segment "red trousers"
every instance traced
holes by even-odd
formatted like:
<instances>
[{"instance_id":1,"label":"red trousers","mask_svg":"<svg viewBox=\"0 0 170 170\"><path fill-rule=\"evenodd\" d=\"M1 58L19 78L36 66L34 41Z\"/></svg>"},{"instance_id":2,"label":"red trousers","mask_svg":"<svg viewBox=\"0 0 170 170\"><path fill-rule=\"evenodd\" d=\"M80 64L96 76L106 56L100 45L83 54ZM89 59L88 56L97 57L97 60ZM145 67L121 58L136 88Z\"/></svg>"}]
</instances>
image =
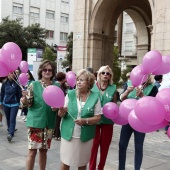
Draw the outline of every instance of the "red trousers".
<instances>
[{"instance_id":1,"label":"red trousers","mask_svg":"<svg viewBox=\"0 0 170 170\"><path fill-rule=\"evenodd\" d=\"M100 144L100 157L99 164L97 168L99 169L97 170L103 170L105 165L106 160L109 148L112 139L113 131L113 124L99 124L101 125L96 125L96 132L91 152L91 156L89 166L89 170L96 170L96 166L97 156L99 146Z\"/></svg>"}]
</instances>

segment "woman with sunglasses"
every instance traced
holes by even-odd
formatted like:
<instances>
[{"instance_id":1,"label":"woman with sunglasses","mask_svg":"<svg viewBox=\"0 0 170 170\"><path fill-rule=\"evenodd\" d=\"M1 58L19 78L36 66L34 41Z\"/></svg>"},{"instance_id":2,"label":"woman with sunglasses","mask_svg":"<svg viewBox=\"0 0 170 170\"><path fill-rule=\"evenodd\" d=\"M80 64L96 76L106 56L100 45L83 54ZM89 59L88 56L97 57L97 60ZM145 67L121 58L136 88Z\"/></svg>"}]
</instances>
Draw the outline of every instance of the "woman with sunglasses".
<instances>
[{"instance_id":1,"label":"woman with sunglasses","mask_svg":"<svg viewBox=\"0 0 170 170\"><path fill-rule=\"evenodd\" d=\"M90 170L95 170L96 168L96 164L98 149L100 145L100 158L99 163L97 167L98 170L103 170L104 168L108 152L109 147L112 139L113 131L113 121L109 119L107 119L103 114L101 120L97 125L96 128L96 132L91 153L91 155L89 167ZM113 73L110 67L107 65L108 66L103 66L99 69L97 77L97 81L94 86L92 90L92 91L99 92L100 94L100 98L102 108L106 103L111 102L115 102L116 104L117 98L116 89L116 85L113 84Z\"/></svg>"},{"instance_id":2,"label":"woman with sunglasses","mask_svg":"<svg viewBox=\"0 0 170 170\"><path fill-rule=\"evenodd\" d=\"M39 151L39 163L40 169L45 170L47 157L47 152L50 147L53 134L53 132L55 125L56 115L56 111L49 106L45 103L42 96L44 88L45 88L50 85L58 85L52 81L56 73L56 65L52 62L48 60L44 60L40 65L38 71L38 81L33 81L27 89L27 91L22 91L23 98L22 96L21 101L21 102L24 106L28 106L28 111L26 125L28 128L28 146L29 152L27 156L26 165L26 169L29 170L33 170L34 168L35 159L37 152L38 149Z\"/></svg>"},{"instance_id":3,"label":"woman with sunglasses","mask_svg":"<svg viewBox=\"0 0 170 170\"><path fill-rule=\"evenodd\" d=\"M145 133L142 133L135 130L128 124L127 125L123 125L121 129L119 144L119 170L125 170L126 156L126 152L131 135L134 133L135 154L134 169L136 170L140 170L141 164L142 164L143 154L143 146L145 137ZM143 83L142 88L136 87L138 88L135 88L129 84L125 90L120 96L121 101L123 101L128 98L131 98L138 99L144 96L151 96L155 97L158 91L157 87L153 85L153 83L151 77L150 75L145 83Z\"/></svg>"}]
</instances>

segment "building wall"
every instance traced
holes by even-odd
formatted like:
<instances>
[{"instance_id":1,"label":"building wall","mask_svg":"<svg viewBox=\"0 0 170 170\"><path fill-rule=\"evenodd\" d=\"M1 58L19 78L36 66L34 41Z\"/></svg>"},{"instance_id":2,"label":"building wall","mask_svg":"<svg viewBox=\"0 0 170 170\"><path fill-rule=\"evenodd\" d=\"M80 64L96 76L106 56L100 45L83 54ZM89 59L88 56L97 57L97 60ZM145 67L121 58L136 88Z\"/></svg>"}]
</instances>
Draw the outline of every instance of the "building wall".
<instances>
[{"instance_id":1,"label":"building wall","mask_svg":"<svg viewBox=\"0 0 170 170\"><path fill-rule=\"evenodd\" d=\"M46 29L47 30L54 31L54 35L53 38L49 38L46 40L49 45L53 45L56 44L62 46L66 45L66 41L64 40L60 40L60 32L68 34L72 31L73 31L73 26L74 0L1 0L0 3L0 11L1 9L0 16L0 21L5 17L9 16L10 19L22 18L23 26L25 27L32 24L39 23L41 27ZM47 11L50 12L54 13L54 19L48 19L46 13ZM16 13L16 10L14 14L14 5L20 7L18 8L22 8L22 12ZM62 22L61 19L61 15L64 15L68 16L68 22Z\"/></svg>"}]
</instances>

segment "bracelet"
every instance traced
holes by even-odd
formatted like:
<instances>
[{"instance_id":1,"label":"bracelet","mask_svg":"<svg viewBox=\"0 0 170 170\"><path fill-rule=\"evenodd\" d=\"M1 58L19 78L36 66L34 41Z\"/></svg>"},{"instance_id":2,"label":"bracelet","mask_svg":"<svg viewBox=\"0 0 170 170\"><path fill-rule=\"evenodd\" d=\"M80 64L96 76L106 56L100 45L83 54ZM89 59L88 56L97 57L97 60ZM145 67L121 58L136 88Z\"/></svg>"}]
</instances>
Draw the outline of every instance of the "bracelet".
<instances>
[{"instance_id":1,"label":"bracelet","mask_svg":"<svg viewBox=\"0 0 170 170\"><path fill-rule=\"evenodd\" d=\"M89 121L88 117L86 120L86 124L90 123L89 122L88 119Z\"/></svg>"}]
</instances>

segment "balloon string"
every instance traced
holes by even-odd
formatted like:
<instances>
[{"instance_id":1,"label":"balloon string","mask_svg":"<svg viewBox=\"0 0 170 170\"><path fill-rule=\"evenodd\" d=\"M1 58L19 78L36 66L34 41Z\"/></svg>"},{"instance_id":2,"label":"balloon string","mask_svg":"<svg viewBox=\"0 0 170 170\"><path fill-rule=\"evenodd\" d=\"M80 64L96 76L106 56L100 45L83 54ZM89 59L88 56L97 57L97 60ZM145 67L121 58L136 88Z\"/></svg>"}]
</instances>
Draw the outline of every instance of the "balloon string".
<instances>
[{"instance_id":1,"label":"balloon string","mask_svg":"<svg viewBox=\"0 0 170 170\"><path fill-rule=\"evenodd\" d=\"M67 112L74 121L77 119L73 119L75 118L67 111ZM84 128L84 126L80 126L83 128Z\"/></svg>"},{"instance_id":2,"label":"balloon string","mask_svg":"<svg viewBox=\"0 0 170 170\"><path fill-rule=\"evenodd\" d=\"M151 76L149 76L149 77L145 82L140 89L143 90L143 89L148 82L151 78Z\"/></svg>"},{"instance_id":3,"label":"balloon string","mask_svg":"<svg viewBox=\"0 0 170 170\"><path fill-rule=\"evenodd\" d=\"M15 81L18 86L19 84L19 87L23 90L24 90L20 83L13 78L11 76L11 79Z\"/></svg>"}]
</instances>

